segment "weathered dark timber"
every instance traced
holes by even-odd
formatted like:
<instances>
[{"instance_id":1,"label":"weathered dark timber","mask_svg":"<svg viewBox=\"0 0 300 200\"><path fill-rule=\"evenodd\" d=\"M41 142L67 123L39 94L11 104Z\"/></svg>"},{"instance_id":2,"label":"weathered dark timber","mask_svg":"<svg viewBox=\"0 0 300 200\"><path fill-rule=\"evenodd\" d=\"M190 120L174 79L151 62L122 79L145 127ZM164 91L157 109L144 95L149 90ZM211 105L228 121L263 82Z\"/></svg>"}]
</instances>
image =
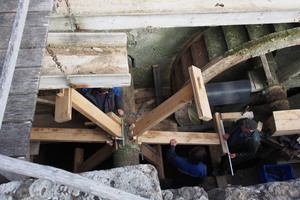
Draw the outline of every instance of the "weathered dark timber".
<instances>
[{"instance_id":1,"label":"weathered dark timber","mask_svg":"<svg viewBox=\"0 0 300 200\"><path fill-rule=\"evenodd\" d=\"M29 137L26 136L28 135L23 133L29 133L31 129L31 122L27 121L28 122L17 123L3 124L1 129L0 136L0 141L1 139L0 146L1 154L6 155L20 156L24 156L24 152L27 152L27 150L29 143Z\"/></svg>"},{"instance_id":2,"label":"weathered dark timber","mask_svg":"<svg viewBox=\"0 0 300 200\"><path fill-rule=\"evenodd\" d=\"M50 12L52 9L53 1L43 0L31 0L30 2L22 39L11 86L10 89L4 116L2 127L0 131L0 154L11 156L24 156L26 155L29 142L29 136L34 116L38 87L44 52L46 44L47 35L50 16ZM8 1L4 0L0 0L0 33L1 37L0 44L0 64L3 65L5 57L7 53L8 41L10 37L19 1L17 0Z\"/></svg>"},{"instance_id":3,"label":"weathered dark timber","mask_svg":"<svg viewBox=\"0 0 300 200\"><path fill-rule=\"evenodd\" d=\"M30 2L28 10L29 12L34 11L44 11L49 12L51 8L52 10L53 1L51 0L47 1L43 0L30 0ZM1 5L0 9L0 13L5 13L16 12L18 5L19 1L15 0L0 0L0 5Z\"/></svg>"}]
</instances>

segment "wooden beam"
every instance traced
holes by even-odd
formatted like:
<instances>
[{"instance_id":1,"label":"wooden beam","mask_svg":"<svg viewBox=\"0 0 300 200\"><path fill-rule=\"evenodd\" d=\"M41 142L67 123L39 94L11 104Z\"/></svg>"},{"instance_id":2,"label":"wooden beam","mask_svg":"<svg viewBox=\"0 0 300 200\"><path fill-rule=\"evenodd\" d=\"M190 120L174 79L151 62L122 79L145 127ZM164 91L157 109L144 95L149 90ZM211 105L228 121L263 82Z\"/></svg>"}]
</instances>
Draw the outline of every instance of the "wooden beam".
<instances>
[{"instance_id":1,"label":"wooden beam","mask_svg":"<svg viewBox=\"0 0 300 200\"><path fill-rule=\"evenodd\" d=\"M157 124L166 118L184 105L192 99L193 95L191 83L189 83L186 85L180 90L153 110L152 111L148 113L138 121L137 121L135 125L136 126L131 129L133 137L134 136L138 136L142 134L146 131L150 129Z\"/></svg>"},{"instance_id":2,"label":"wooden beam","mask_svg":"<svg viewBox=\"0 0 300 200\"><path fill-rule=\"evenodd\" d=\"M93 122L113 136L120 137L122 137L121 130L121 125L117 123L109 117L103 112L78 92L74 89L72 89L72 105L75 109Z\"/></svg>"},{"instance_id":3,"label":"wooden beam","mask_svg":"<svg viewBox=\"0 0 300 200\"><path fill-rule=\"evenodd\" d=\"M297 109L293 110L287 110L277 111L273 111L273 116L268 119L266 123L264 123L267 127L271 129L271 132L272 136L278 136L291 135L300 133L300 109Z\"/></svg>"},{"instance_id":4,"label":"wooden beam","mask_svg":"<svg viewBox=\"0 0 300 200\"><path fill-rule=\"evenodd\" d=\"M154 148L146 144L144 144L141 146L141 150L143 154L143 155L147 161L148 161L157 168L158 176L160 179L164 179L165 178L164 171L163 160L161 148L161 145L156 145Z\"/></svg>"},{"instance_id":5,"label":"wooden beam","mask_svg":"<svg viewBox=\"0 0 300 200\"><path fill-rule=\"evenodd\" d=\"M78 172L82 172L91 170L92 169L108 158L112 155L114 151L114 147L109 145L106 145L103 147L91 156L80 165L77 168Z\"/></svg>"},{"instance_id":6,"label":"wooden beam","mask_svg":"<svg viewBox=\"0 0 300 200\"><path fill-rule=\"evenodd\" d=\"M122 118L118 117L115 113L111 112L106 113L107 117L108 116L113 120L120 125L122 125Z\"/></svg>"},{"instance_id":7,"label":"wooden beam","mask_svg":"<svg viewBox=\"0 0 300 200\"><path fill-rule=\"evenodd\" d=\"M0 73L0 103L1 101L0 108L0 130L1 128L3 119L6 108L8 98L14 73L18 55L21 42L25 25L29 4L29 0L20 0L18 6L12 29L12 30L9 41L8 46L7 52L4 61L5 62L0 65L2 65Z\"/></svg>"},{"instance_id":8,"label":"wooden beam","mask_svg":"<svg viewBox=\"0 0 300 200\"><path fill-rule=\"evenodd\" d=\"M224 128L221 117L220 113L216 112L217 113L214 113L213 119L215 130L218 134L221 146L222 152L223 154L227 154L228 152L226 145L227 145L225 140L223 138L224 133L225 135Z\"/></svg>"},{"instance_id":9,"label":"wooden beam","mask_svg":"<svg viewBox=\"0 0 300 200\"><path fill-rule=\"evenodd\" d=\"M217 133L206 133L186 132L180 132L160 131L152 131L150 130L145 133L137 138L138 143L155 144L169 144L170 140L174 138L176 138L178 144L191 145L220 145L220 141L219 137Z\"/></svg>"},{"instance_id":10,"label":"wooden beam","mask_svg":"<svg viewBox=\"0 0 300 200\"><path fill-rule=\"evenodd\" d=\"M243 112L232 112L228 113L220 113L220 118L223 120L236 120L242 118L243 118ZM246 111L250 113L249 114L253 116L253 112L251 111Z\"/></svg>"},{"instance_id":11,"label":"wooden beam","mask_svg":"<svg viewBox=\"0 0 300 200\"><path fill-rule=\"evenodd\" d=\"M202 76L201 69L194 66L191 66L188 68L189 72L190 78L192 85L194 97L194 99L196 106L199 119L203 120L208 121L212 119L212 116L208 99L204 83L204 81Z\"/></svg>"},{"instance_id":12,"label":"wooden beam","mask_svg":"<svg viewBox=\"0 0 300 200\"><path fill-rule=\"evenodd\" d=\"M64 122L69 121L72 119L72 105L71 90L69 89L61 89L60 92L63 95L59 95L59 92L56 96L55 107L55 114L54 121L60 123Z\"/></svg>"},{"instance_id":13,"label":"wooden beam","mask_svg":"<svg viewBox=\"0 0 300 200\"><path fill-rule=\"evenodd\" d=\"M47 180L73 188L83 192L104 198L112 200L125 200L129 199L134 200L144 200L146 199L136 195L134 195L124 191L107 186L98 182L82 176L81 175L72 173L67 171L52 167L37 164L20 160L21 159L12 158L0 154L0 169L5 171L19 174L24 175L29 177L33 177L42 179Z\"/></svg>"},{"instance_id":14,"label":"wooden beam","mask_svg":"<svg viewBox=\"0 0 300 200\"><path fill-rule=\"evenodd\" d=\"M80 129L60 128L32 128L32 130L30 136L30 140L33 141L42 141L63 142L78 142L99 143L109 143L113 141L108 137L107 137L105 132L100 130L90 129Z\"/></svg>"},{"instance_id":15,"label":"wooden beam","mask_svg":"<svg viewBox=\"0 0 300 200\"><path fill-rule=\"evenodd\" d=\"M39 98L37 98L37 103L41 103L55 105L55 101L50 100L42 98L37 97Z\"/></svg>"},{"instance_id":16,"label":"wooden beam","mask_svg":"<svg viewBox=\"0 0 300 200\"><path fill-rule=\"evenodd\" d=\"M73 172L75 173L79 173L78 166L79 166L83 163L84 155L84 149L82 148L75 148L74 155L74 159Z\"/></svg>"}]
</instances>

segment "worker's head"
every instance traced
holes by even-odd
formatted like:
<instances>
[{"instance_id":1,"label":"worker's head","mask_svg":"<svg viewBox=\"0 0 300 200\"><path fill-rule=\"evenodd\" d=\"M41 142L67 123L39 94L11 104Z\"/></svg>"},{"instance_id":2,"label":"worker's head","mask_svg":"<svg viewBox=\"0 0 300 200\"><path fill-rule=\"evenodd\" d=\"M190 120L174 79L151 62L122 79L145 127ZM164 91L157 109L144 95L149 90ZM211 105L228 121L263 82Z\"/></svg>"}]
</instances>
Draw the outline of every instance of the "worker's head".
<instances>
[{"instance_id":1,"label":"worker's head","mask_svg":"<svg viewBox=\"0 0 300 200\"><path fill-rule=\"evenodd\" d=\"M96 92L99 94L108 94L110 89L111 88L99 88L95 90L97 91Z\"/></svg>"},{"instance_id":2,"label":"worker's head","mask_svg":"<svg viewBox=\"0 0 300 200\"><path fill-rule=\"evenodd\" d=\"M258 125L256 121L255 121L247 118L243 120L241 124L241 128L243 132L250 133L251 133L256 130Z\"/></svg>"},{"instance_id":3,"label":"worker's head","mask_svg":"<svg viewBox=\"0 0 300 200\"><path fill-rule=\"evenodd\" d=\"M198 164L203 160L206 155L206 151L204 147L200 146L199 146L192 148L189 152L189 154L187 160L192 163L194 164Z\"/></svg>"}]
</instances>

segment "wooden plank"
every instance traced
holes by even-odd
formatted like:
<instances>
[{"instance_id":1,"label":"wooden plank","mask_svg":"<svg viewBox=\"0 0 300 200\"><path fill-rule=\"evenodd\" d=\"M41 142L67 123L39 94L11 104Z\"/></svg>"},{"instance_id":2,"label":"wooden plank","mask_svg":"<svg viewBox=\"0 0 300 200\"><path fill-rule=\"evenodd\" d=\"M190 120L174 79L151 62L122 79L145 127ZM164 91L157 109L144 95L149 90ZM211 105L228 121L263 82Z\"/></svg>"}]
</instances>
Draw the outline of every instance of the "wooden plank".
<instances>
[{"instance_id":1,"label":"wooden plank","mask_svg":"<svg viewBox=\"0 0 300 200\"><path fill-rule=\"evenodd\" d=\"M51 33L51 31L48 35L47 44L51 46L52 47L64 47L62 48L69 47L90 47L88 48L95 47L126 47L127 45L127 37L126 33L102 33L83 32L73 33L75 32L69 33Z\"/></svg>"},{"instance_id":2,"label":"wooden plank","mask_svg":"<svg viewBox=\"0 0 300 200\"><path fill-rule=\"evenodd\" d=\"M29 4L29 0L20 0L19 3L16 16L14 20L12 32L10 33L9 34L6 41L9 40L7 51L7 53L5 57L4 63L1 70L0 79L0 103L1 101L0 108L0 130L4 116L8 98L11 85L16 64L19 50L21 43L22 38L25 25L26 18ZM2 36L1 32L1 28L0 31L0 35ZM0 39L3 40L3 38Z\"/></svg>"},{"instance_id":3,"label":"wooden plank","mask_svg":"<svg viewBox=\"0 0 300 200\"><path fill-rule=\"evenodd\" d=\"M46 104L55 105L55 101L42 98L37 98L37 103L42 103Z\"/></svg>"},{"instance_id":4,"label":"wooden plank","mask_svg":"<svg viewBox=\"0 0 300 200\"><path fill-rule=\"evenodd\" d=\"M280 136L298 134L300 131L300 109L296 109L294 110L287 110L277 111L273 111L273 116L269 118L265 124L266 124L266 126L270 128L272 136Z\"/></svg>"},{"instance_id":5,"label":"wooden plank","mask_svg":"<svg viewBox=\"0 0 300 200\"><path fill-rule=\"evenodd\" d=\"M42 141L63 142L77 142L98 143L104 143L111 142L111 138L107 137L105 132L100 130L92 129L80 129L60 128L32 128L30 136L30 140L33 141Z\"/></svg>"},{"instance_id":6,"label":"wooden plank","mask_svg":"<svg viewBox=\"0 0 300 200\"><path fill-rule=\"evenodd\" d=\"M78 167L78 172L82 172L91 170L102 162L108 158L112 155L114 151L114 147L109 145L106 145L103 147L91 156L80 165Z\"/></svg>"},{"instance_id":7,"label":"wooden plank","mask_svg":"<svg viewBox=\"0 0 300 200\"><path fill-rule=\"evenodd\" d=\"M227 154L228 153L225 141L223 138L224 133L225 134L223 125L221 119L222 121L220 114L221 113L215 112L213 118L213 119L215 130L218 134L221 146L222 152L223 154Z\"/></svg>"},{"instance_id":8,"label":"wooden plank","mask_svg":"<svg viewBox=\"0 0 300 200\"><path fill-rule=\"evenodd\" d=\"M192 87L190 83L189 83L168 99L153 110L145 115L140 120L136 122L135 127L131 129L133 137L134 136L138 136L142 134L146 131L150 129L166 118L184 105L192 99L193 95L192 91Z\"/></svg>"},{"instance_id":9,"label":"wooden plank","mask_svg":"<svg viewBox=\"0 0 300 200\"><path fill-rule=\"evenodd\" d=\"M120 137L122 137L121 130L121 126L109 117L103 112L74 89L72 89L72 95L71 93L72 99L72 105L75 109L93 122L113 136Z\"/></svg>"},{"instance_id":10,"label":"wooden plank","mask_svg":"<svg viewBox=\"0 0 300 200\"><path fill-rule=\"evenodd\" d=\"M60 91L64 94L62 96L60 95L56 95L55 106L55 114L54 121L60 123L64 122L69 121L72 119L72 104L71 89L63 89Z\"/></svg>"},{"instance_id":11,"label":"wooden plank","mask_svg":"<svg viewBox=\"0 0 300 200\"><path fill-rule=\"evenodd\" d=\"M2 124L1 130L0 133L0 154L10 156L26 156L29 142L28 132L29 134L31 127L31 123L29 122L24 122L22 123L16 123Z\"/></svg>"},{"instance_id":12,"label":"wooden plank","mask_svg":"<svg viewBox=\"0 0 300 200\"><path fill-rule=\"evenodd\" d=\"M107 117L108 116L113 120L120 125L122 125L122 118L118 117L115 113L111 112L106 113Z\"/></svg>"},{"instance_id":13,"label":"wooden plank","mask_svg":"<svg viewBox=\"0 0 300 200\"><path fill-rule=\"evenodd\" d=\"M189 68L189 72L193 90L194 95L194 99L196 106L199 119L203 120L208 121L212 119L212 116L208 99L204 83L201 71L202 70L194 66L190 66Z\"/></svg>"},{"instance_id":14,"label":"wooden plank","mask_svg":"<svg viewBox=\"0 0 300 200\"><path fill-rule=\"evenodd\" d=\"M74 174L60 169L48 166L41 165L25 161L19 159L11 158L0 154L0 169L9 172L25 175L31 177L39 178L55 182L78 190L83 192L104 198L112 200L125 200L129 199L134 200L144 200L146 199L136 195L134 195L124 191L107 186L98 182L82 176L78 174Z\"/></svg>"},{"instance_id":15,"label":"wooden plank","mask_svg":"<svg viewBox=\"0 0 300 200\"><path fill-rule=\"evenodd\" d=\"M141 150L145 159L153 165L154 165L157 170L159 179L164 179L165 177L164 172L163 161L162 157L161 146L160 145L156 145L154 148L146 144L144 144L141 146Z\"/></svg>"},{"instance_id":16,"label":"wooden plank","mask_svg":"<svg viewBox=\"0 0 300 200\"><path fill-rule=\"evenodd\" d=\"M97 74L75 75L68 75L68 78L73 85L77 88L95 88L102 87L106 88L117 87L122 87L129 86L131 82L131 76L128 72L128 74ZM40 81L39 89L41 90L58 89L69 88L69 85L67 81L65 76L61 75L53 75L51 76L41 76Z\"/></svg>"},{"instance_id":17,"label":"wooden plank","mask_svg":"<svg viewBox=\"0 0 300 200\"><path fill-rule=\"evenodd\" d=\"M157 144L169 144L170 140L174 138L176 138L178 144L191 145L220 145L220 141L219 137L217 133L206 133L186 132L180 132L160 131L150 131L152 130L148 131L142 135L136 138L138 142L138 143Z\"/></svg>"},{"instance_id":18,"label":"wooden plank","mask_svg":"<svg viewBox=\"0 0 300 200\"><path fill-rule=\"evenodd\" d=\"M5 112L3 122L16 122L33 121L37 95L35 94L24 94L20 95L12 95L8 97L8 101Z\"/></svg>"},{"instance_id":19,"label":"wooden plank","mask_svg":"<svg viewBox=\"0 0 300 200\"><path fill-rule=\"evenodd\" d=\"M74 155L74 163L73 172L75 173L79 173L78 166L82 164L84 159L84 149L82 148L75 148Z\"/></svg>"},{"instance_id":20,"label":"wooden plank","mask_svg":"<svg viewBox=\"0 0 300 200\"><path fill-rule=\"evenodd\" d=\"M232 112L228 113L220 113L220 116L222 120L235 120L240 119L244 117L243 114L245 113L241 112ZM250 114L248 115L254 116L253 112L251 111L246 111Z\"/></svg>"}]
</instances>

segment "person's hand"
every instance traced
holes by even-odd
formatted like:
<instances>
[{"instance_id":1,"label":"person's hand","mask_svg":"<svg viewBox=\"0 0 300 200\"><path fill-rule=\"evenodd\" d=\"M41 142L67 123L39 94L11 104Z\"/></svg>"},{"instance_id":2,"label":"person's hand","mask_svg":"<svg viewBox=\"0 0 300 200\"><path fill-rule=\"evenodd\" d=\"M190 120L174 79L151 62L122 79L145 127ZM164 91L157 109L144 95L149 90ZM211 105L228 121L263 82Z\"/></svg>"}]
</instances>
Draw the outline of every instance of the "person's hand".
<instances>
[{"instance_id":1,"label":"person's hand","mask_svg":"<svg viewBox=\"0 0 300 200\"><path fill-rule=\"evenodd\" d=\"M223 136L224 140L228 140L230 138L230 134L224 134Z\"/></svg>"},{"instance_id":2,"label":"person's hand","mask_svg":"<svg viewBox=\"0 0 300 200\"><path fill-rule=\"evenodd\" d=\"M117 111L120 116L124 115L124 111L122 109L118 109Z\"/></svg>"},{"instance_id":3,"label":"person's hand","mask_svg":"<svg viewBox=\"0 0 300 200\"><path fill-rule=\"evenodd\" d=\"M230 155L230 159L231 157L232 159L236 157L236 153L231 153Z\"/></svg>"},{"instance_id":4,"label":"person's hand","mask_svg":"<svg viewBox=\"0 0 300 200\"><path fill-rule=\"evenodd\" d=\"M176 146L177 145L177 141L175 139L171 139L170 142L171 147L172 146Z\"/></svg>"}]
</instances>

